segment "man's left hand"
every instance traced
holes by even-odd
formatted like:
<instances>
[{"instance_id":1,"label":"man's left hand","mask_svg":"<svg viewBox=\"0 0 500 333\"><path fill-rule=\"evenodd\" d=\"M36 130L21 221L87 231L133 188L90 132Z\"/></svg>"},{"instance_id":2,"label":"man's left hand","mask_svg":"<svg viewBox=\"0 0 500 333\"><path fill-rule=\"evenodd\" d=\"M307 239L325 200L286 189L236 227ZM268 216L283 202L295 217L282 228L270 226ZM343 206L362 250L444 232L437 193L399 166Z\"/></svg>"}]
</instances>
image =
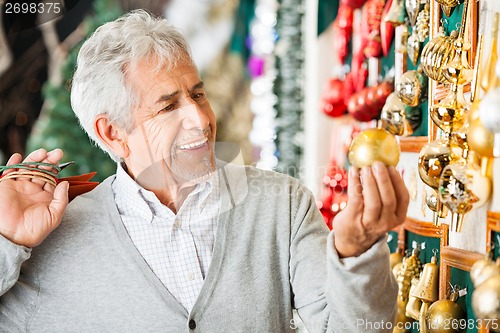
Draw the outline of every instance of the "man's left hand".
<instances>
[{"instance_id":1,"label":"man's left hand","mask_svg":"<svg viewBox=\"0 0 500 333\"><path fill-rule=\"evenodd\" d=\"M356 168L350 168L348 183L348 204L335 218L333 222L333 228L335 236L334 244L338 254L341 258L357 256L365 252L370 248L387 232L405 221L409 200L409 195L403 180L394 167L387 167L382 163L377 161L370 167L364 167L360 170Z\"/></svg>"}]
</instances>

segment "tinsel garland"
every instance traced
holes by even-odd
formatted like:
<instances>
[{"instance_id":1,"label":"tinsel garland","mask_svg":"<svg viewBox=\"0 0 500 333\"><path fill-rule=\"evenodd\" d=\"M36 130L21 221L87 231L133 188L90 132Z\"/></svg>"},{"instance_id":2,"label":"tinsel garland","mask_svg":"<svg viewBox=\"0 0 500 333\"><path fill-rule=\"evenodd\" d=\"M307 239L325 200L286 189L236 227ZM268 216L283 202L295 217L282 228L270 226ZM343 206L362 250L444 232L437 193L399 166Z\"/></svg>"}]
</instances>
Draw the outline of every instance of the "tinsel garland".
<instances>
[{"instance_id":1,"label":"tinsel garland","mask_svg":"<svg viewBox=\"0 0 500 333\"><path fill-rule=\"evenodd\" d=\"M47 82L43 89L45 100L45 107L29 139L28 146L28 151L41 147L51 150L55 148L61 148L64 152L66 158L76 161L76 165L68 169L68 174L81 174L93 171L98 172L94 180L101 181L116 170L116 163L111 160L108 155L90 142L88 137L79 125L70 104L70 82L76 66L77 55L83 41L102 24L113 20L120 16L123 12L117 0L94 0L93 13L86 16L80 27L85 31L85 38L70 51L65 62L61 67L62 83Z\"/></svg>"},{"instance_id":2,"label":"tinsel garland","mask_svg":"<svg viewBox=\"0 0 500 333\"><path fill-rule=\"evenodd\" d=\"M277 47L275 64L277 71L274 87L274 92L277 97L277 101L275 105L276 115L276 140L278 164L275 170L299 178L303 147L303 107L304 93L303 89L304 69L304 52L302 28L305 8L303 0L281 0L277 15L277 24L276 28L279 35L279 41Z\"/></svg>"}]
</instances>

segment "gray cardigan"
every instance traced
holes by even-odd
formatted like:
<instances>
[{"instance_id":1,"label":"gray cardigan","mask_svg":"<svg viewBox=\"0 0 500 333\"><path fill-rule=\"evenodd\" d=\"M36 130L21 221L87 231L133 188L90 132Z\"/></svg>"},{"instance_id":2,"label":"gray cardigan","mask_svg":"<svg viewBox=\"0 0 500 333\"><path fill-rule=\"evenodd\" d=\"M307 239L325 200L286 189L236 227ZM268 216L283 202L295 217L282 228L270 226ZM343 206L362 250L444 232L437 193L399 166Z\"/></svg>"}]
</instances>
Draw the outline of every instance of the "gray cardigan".
<instances>
[{"instance_id":1,"label":"gray cardigan","mask_svg":"<svg viewBox=\"0 0 500 333\"><path fill-rule=\"evenodd\" d=\"M249 167L226 166L221 174L222 211L219 219L213 258L199 297L190 314L179 304L156 277L141 256L128 236L117 211L111 188L113 175L91 192L77 198L68 206L61 224L40 246L30 249L11 243L0 235L0 332L206 332L293 332L296 325L292 316L292 309L297 309L309 332L393 332L389 327L394 317L397 287L389 267L388 248L383 238L361 257L340 260L333 247L333 234L329 233L309 191L293 178Z\"/></svg>"}]
</instances>

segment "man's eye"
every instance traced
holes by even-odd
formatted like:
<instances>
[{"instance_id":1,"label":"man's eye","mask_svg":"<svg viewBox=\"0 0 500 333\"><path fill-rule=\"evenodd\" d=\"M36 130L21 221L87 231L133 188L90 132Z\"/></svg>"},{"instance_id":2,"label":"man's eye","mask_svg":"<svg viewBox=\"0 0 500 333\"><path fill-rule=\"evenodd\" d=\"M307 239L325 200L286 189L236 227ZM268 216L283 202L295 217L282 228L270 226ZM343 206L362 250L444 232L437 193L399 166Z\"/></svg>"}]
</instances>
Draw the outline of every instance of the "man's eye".
<instances>
[{"instance_id":1,"label":"man's eye","mask_svg":"<svg viewBox=\"0 0 500 333\"><path fill-rule=\"evenodd\" d=\"M161 112L165 112L166 110L166 112L174 110L175 105L174 104L170 104L168 105L164 108L159 111Z\"/></svg>"},{"instance_id":2,"label":"man's eye","mask_svg":"<svg viewBox=\"0 0 500 333\"><path fill-rule=\"evenodd\" d=\"M204 97L204 94L202 93L195 93L197 94L193 94L192 98L195 99L200 99Z\"/></svg>"}]
</instances>

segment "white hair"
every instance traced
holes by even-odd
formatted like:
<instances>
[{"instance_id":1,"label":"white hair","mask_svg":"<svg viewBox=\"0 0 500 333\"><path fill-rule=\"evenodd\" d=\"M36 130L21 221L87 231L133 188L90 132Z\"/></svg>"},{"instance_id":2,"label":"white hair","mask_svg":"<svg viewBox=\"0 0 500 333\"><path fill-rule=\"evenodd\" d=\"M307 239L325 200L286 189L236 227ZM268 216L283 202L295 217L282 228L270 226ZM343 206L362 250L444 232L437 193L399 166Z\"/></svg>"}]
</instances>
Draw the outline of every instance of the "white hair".
<instances>
[{"instance_id":1,"label":"white hair","mask_svg":"<svg viewBox=\"0 0 500 333\"><path fill-rule=\"evenodd\" d=\"M84 43L79 52L77 60L77 67L72 80L71 97L71 105L82 127L93 141L116 161L119 160L97 136L94 130L94 119L101 114L106 114L109 120L128 132L132 131L133 123L133 110L137 103L139 98L125 78L128 69L132 68L141 60L153 57L157 62L157 70L164 67L171 68L182 58L192 62L189 46L181 33L164 19L153 17L144 10L135 10L123 16L112 22L107 23L98 28Z\"/></svg>"}]
</instances>

